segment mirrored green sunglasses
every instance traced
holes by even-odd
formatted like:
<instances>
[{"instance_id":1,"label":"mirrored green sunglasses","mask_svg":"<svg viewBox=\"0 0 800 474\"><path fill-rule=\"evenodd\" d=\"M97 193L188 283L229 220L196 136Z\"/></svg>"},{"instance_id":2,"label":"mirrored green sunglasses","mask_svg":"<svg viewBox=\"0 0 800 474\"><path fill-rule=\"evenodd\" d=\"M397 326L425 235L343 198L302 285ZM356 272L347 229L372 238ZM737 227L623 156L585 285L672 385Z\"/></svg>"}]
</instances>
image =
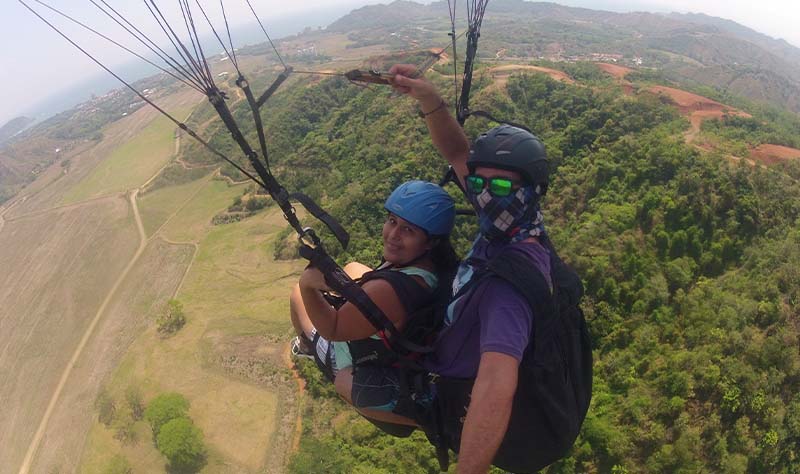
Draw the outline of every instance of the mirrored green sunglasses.
<instances>
[{"instance_id":1,"label":"mirrored green sunglasses","mask_svg":"<svg viewBox=\"0 0 800 474\"><path fill-rule=\"evenodd\" d=\"M479 194L488 184L488 189L490 194L497 197L505 197L510 195L516 189L514 181L508 178L502 177L495 177L487 178L476 174L466 175L466 185L468 190L475 194Z\"/></svg>"}]
</instances>

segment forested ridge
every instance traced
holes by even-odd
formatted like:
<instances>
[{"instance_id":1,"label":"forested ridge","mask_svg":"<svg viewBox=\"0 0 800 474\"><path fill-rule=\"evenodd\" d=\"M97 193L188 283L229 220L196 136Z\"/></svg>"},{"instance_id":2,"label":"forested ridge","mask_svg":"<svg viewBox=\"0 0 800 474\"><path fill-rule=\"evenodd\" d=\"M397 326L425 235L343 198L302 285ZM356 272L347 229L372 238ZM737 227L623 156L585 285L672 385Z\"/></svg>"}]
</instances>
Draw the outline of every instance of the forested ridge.
<instances>
[{"instance_id":1,"label":"forested ridge","mask_svg":"<svg viewBox=\"0 0 800 474\"><path fill-rule=\"evenodd\" d=\"M562 256L578 270L586 287L585 308L595 348L595 385L593 402L581 434L569 458L550 468L548 472L743 472L800 473L800 184L800 163L796 160L768 168L729 160L721 153L707 153L685 144L682 134L690 125L674 108L647 92L628 97L615 87L560 84L542 75L512 76L504 89L479 73L472 104L502 118L526 124L545 141L555 174L543 205L547 228ZM357 88L340 79L299 81L272 99L266 121L275 171L290 190L301 190L320 200L351 232L351 247L345 252L326 234L331 249L342 262L354 259L374 265L380 254L379 230L384 216L382 202L393 187L408 178L438 179L444 168L410 99L393 97L383 88ZM386 437L346 408L324 384L313 366L302 366L312 398L307 405L301 449L290 466L291 472L437 472L434 456L421 434L405 440ZM729 120L707 123L706 130L722 140L796 139L789 133L792 117L775 113L776 122ZM464 216L458 223L459 250L466 250L476 227ZM492 126L492 122L472 118L466 126L470 137ZM225 133L218 129L213 142L234 150ZM278 243L276 252L291 252L291 239ZM448 78L432 75L448 91Z\"/></svg>"}]
</instances>

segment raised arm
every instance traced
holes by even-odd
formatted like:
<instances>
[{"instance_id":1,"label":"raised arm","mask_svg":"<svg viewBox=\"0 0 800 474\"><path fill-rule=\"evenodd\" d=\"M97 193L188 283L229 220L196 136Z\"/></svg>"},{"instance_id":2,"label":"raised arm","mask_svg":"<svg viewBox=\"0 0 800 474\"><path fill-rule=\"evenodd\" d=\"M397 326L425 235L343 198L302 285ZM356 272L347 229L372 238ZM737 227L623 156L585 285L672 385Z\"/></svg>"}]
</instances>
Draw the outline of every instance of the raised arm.
<instances>
[{"instance_id":1,"label":"raised arm","mask_svg":"<svg viewBox=\"0 0 800 474\"><path fill-rule=\"evenodd\" d=\"M438 151L454 169L459 180L463 187L463 180L467 173L466 161L469 153L469 142L463 130L450 112L449 108L434 85L425 78L413 79L409 77L417 71L414 65L400 64L392 67L389 72L396 75L390 81L396 90L417 100L421 111L424 116L434 145Z\"/></svg>"}]
</instances>

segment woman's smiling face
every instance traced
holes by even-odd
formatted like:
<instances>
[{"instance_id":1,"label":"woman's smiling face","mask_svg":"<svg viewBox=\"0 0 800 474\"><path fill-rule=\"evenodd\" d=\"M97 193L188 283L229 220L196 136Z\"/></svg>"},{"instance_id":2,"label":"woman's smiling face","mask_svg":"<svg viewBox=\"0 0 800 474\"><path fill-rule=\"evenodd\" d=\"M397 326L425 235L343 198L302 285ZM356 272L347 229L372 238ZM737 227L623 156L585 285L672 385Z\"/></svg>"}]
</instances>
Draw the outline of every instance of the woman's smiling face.
<instances>
[{"instance_id":1,"label":"woman's smiling face","mask_svg":"<svg viewBox=\"0 0 800 474\"><path fill-rule=\"evenodd\" d=\"M382 233L383 241L383 257L386 261L395 265L403 265L415 260L431 248L430 240L424 230L409 222L391 213L389 213L383 227Z\"/></svg>"}]
</instances>

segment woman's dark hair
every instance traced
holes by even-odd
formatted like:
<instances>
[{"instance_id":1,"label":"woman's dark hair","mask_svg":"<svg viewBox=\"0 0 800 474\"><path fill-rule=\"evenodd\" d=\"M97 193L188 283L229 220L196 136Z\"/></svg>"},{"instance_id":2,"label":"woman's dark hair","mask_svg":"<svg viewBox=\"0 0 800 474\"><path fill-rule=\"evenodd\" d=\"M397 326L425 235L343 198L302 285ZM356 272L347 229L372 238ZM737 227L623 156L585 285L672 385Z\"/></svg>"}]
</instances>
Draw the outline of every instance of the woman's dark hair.
<instances>
[{"instance_id":1,"label":"woman's dark hair","mask_svg":"<svg viewBox=\"0 0 800 474\"><path fill-rule=\"evenodd\" d=\"M458 267L460 260L450 240L450 236L432 236L431 238L438 241L434 247L430 251L430 258L435 267L436 273L442 275L454 275Z\"/></svg>"}]
</instances>

